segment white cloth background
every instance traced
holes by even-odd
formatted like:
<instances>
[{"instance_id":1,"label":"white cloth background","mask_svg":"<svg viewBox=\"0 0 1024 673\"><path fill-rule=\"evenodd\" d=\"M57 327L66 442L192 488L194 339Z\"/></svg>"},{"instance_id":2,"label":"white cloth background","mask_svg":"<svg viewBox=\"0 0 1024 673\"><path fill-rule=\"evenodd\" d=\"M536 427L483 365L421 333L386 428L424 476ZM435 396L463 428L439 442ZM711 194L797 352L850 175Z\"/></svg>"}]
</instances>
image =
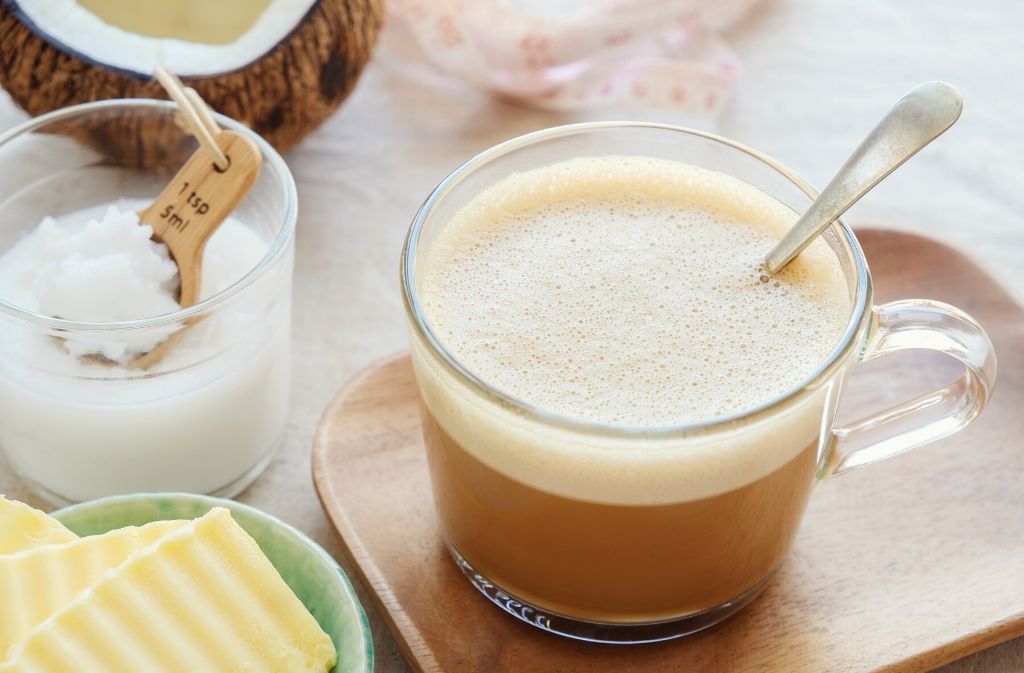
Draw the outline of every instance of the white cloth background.
<instances>
[{"instance_id":1,"label":"white cloth background","mask_svg":"<svg viewBox=\"0 0 1024 673\"><path fill-rule=\"evenodd\" d=\"M891 103L916 83L940 78L958 85L967 101L961 122L852 209L850 221L876 220L938 237L970 253L1024 298L1024 51L1020 43L1024 20L1024 3L1013 0L857 0L766 0L724 35L739 57L743 70L734 99L719 118L718 131L774 155L820 187ZM334 390L352 373L374 359L406 346L397 279L397 260L403 236L416 209L434 185L467 157L511 136L555 124L586 119L641 118L677 123L690 121L667 110L618 109L566 114L544 112L497 101L426 67L415 67L382 50L341 112L286 157L295 174L300 196L294 323L294 389L287 441L269 470L243 497L305 530L337 556L340 544L320 510L310 479L309 448L318 417ZM993 648L942 670L946 673L1006 673L1024 670L1024 639ZM408 671L380 618L371 611L380 673ZM30 499L8 470L0 463L0 493ZM0 94L0 130L25 118Z\"/></svg>"}]
</instances>

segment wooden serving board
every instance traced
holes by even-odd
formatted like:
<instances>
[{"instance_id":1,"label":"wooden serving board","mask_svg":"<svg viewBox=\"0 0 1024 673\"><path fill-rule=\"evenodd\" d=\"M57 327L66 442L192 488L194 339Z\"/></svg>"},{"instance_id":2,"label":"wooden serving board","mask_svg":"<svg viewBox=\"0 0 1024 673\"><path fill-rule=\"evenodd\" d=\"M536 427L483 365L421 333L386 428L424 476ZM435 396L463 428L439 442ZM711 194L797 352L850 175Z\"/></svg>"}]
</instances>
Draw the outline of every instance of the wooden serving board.
<instances>
[{"instance_id":1,"label":"wooden serving board","mask_svg":"<svg viewBox=\"0 0 1024 673\"><path fill-rule=\"evenodd\" d=\"M899 298L929 297L953 303L972 313L989 330L999 358L999 385L989 407L971 427L951 438L817 486L793 551L770 587L744 611L717 627L683 639L654 645L614 646L579 643L534 629L501 611L474 590L449 557L439 537L421 439L415 387L408 357L403 355L372 365L347 384L325 411L315 440L312 471L323 506L341 535L352 568L369 587L411 665L418 671L453 673L519 671L610 673L623 671L798 672L925 671L1024 633L1024 313L1006 291L964 256L938 242L905 233L865 230L858 232L875 278L877 303ZM916 353L878 359L857 369L843 404L842 415L852 416L948 381L959 373L958 366L937 355Z\"/></svg>"}]
</instances>

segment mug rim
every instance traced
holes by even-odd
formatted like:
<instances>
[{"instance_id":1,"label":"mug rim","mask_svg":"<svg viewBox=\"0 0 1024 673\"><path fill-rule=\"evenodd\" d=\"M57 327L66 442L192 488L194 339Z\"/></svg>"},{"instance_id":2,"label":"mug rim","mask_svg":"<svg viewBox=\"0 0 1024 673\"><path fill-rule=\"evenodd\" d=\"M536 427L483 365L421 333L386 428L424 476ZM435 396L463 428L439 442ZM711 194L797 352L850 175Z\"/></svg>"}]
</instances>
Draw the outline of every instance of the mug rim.
<instances>
[{"instance_id":1,"label":"mug rim","mask_svg":"<svg viewBox=\"0 0 1024 673\"><path fill-rule=\"evenodd\" d=\"M117 331L129 329L144 329L185 322L198 315L208 313L251 285L283 256L294 235L297 218L297 190L292 173L283 158L267 141L240 122L215 111L211 111L218 124L244 136L256 144L266 162L272 165L281 177L280 186L284 193L285 209L281 229L257 264L238 280L219 292L188 307L161 315L131 320L102 322L80 321L57 318L32 311L6 301L0 296L0 316L4 315L48 329L69 332ZM30 119L0 134L0 151L8 143L18 137L37 130L53 122L86 113L120 108L150 110L160 113L171 113L178 109L176 103L167 100L126 98L96 101L64 107Z\"/></svg>"},{"instance_id":2,"label":"mug rim","mask_svg":"<svg viewBox=\"0 0 1024 673\"><path fill-rule=\"evenodd\" d=\"M621 129L649 129L679 133L710 141L747 155L775 171L813 200L819 194L793 170L765 154L746 145L717 134L671 124L628 121L597 121L556 126L514 137L479 153L459 166L434 188L417 212L407 234L400 258L400 284L407 317L412 328L448 371L478 394L507 410L571 432L617 438L670 437L726 429L741 422L748 423L770 415L780 407L817 389L831 379L837 369L843 365L858 347L858 336L870 318L873 293L871 279L863 252L852 230L841 217L828 227L839 234L850 252L855 271L856 284L849 321L837 345L815 369L794 386L759 404L722 417L680 424L641 426L598 422L553 412L504 392L484 381L462 364L442 343L428 323L416 290L414 263L423 227L438 203L467 176L483 166L524 147L546 141L587 132Z\"/></svg>"}]
</instances>

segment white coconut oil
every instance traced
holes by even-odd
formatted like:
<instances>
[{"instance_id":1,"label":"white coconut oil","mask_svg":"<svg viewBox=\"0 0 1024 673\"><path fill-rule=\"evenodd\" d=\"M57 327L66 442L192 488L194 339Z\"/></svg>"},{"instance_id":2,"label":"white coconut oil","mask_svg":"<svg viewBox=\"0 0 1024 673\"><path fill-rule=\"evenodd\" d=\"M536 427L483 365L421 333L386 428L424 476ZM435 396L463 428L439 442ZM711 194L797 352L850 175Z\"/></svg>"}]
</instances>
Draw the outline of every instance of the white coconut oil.
<instances>
[{"instance_id":1,"label":"white coconut oil","mask_svg":"<svg viewBox=\"0 0 1024 673\"><path fill-rule=\"evenodd\" d=\"M289 377L289 272L261 276L236 292L189 326L172 316L176 310L177 268L164 246L151 241L149 227L140 226L134 213L147 203L122 201L46 219L0 256L0 300L31 313L85 323L60 332L0 319L0 444L17 473L55 500L82 500L122 492L176 490L225 493L262 468L280 439L286 417ZM238 220L229 217L211 237L204 252L202 299L227 291L256 267L268 252L270 242ZM188 330L157 366L145 372L132 368L130 363L176 330ZM94 329L90 325L128 321L138 328ZM141 324L130 321L167 315Z\"/></svg>"}]
</instances>

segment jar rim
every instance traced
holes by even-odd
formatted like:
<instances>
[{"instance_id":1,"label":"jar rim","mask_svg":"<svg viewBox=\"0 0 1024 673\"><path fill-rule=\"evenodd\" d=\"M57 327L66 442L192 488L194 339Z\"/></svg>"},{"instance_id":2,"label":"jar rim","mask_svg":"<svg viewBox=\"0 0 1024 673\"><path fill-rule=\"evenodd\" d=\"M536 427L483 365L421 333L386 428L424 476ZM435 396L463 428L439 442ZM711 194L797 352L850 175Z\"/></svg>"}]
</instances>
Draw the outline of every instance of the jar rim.
<instances>
[{"instance_id":1,"label":"jar rim","mask_svg":"<svg viewBox=\"0 0 1024 673\"><path fill-rule=\"evenodd\" d=\"M279 153L263 138L236 120L215 112L214 116L218 124L245 136L259 148L265 162L270 163L280 176L285 200L285 210L281 229L259 262L238 280L219 292L197 303L170 313L132 320L101 322L70 320L41 314L0 299L0 315L4 315L48 329L69 332L92 332L150 328L182 323L213 310L251 285L283 256L294 234L297 217L297 191L292 173ZM69 106L32 118L0 135L0 148L15 138L37 130L53 122L92 112L122 108L173 112L178 108L173 101L150 99L111 99Z\"/></svg>"},{"instance_id":2,"label":"jar rim","mask_svg":"<svg viewBox=\"0 0 1024 673\"><path fill-rule=\"evenodd\" d=\"M753 158L782 176L813 200L819 194L794 171L760 151L720 135L675 125L644 122L618 121L597 121L556 126L515 137L479 153L458 167L435 188L417 212L406 237L400 260L400 284L407 316L415 333L438 358L447 371L486 399L508 410L572 432L613 437L670 437L720 430L766 418L788 403L798 400L827 383L858 347L859 336L870 322L873 290L864 254L851 228L840 217L828 228L839 234L853 263L856 283L849 322L837 345L818 367L793 387L758 405L711 420L656 426L636 426L598 422L552 412L504 392L485 382L461 363L443 344L428 323L417 293L414 266L416 253L423 227L437 204L468 175L485 165L526 146L586 132L631 129L658 130L684 134L722 145Z\"/></svg>"}]
</instances>

